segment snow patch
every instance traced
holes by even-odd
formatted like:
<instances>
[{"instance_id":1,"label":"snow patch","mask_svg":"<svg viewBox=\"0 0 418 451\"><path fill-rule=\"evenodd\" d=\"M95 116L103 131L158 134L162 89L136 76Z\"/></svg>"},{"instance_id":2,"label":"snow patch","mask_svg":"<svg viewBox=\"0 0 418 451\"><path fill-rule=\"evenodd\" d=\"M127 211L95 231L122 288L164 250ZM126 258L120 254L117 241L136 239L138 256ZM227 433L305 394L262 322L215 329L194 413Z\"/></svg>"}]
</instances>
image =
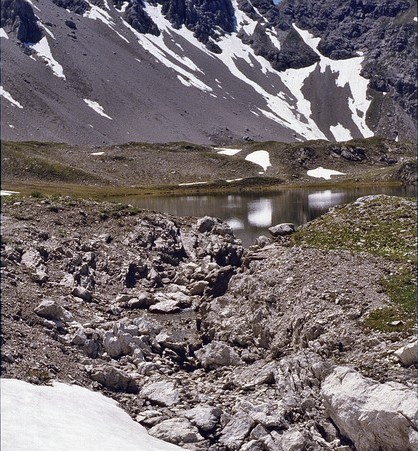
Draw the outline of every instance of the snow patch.
<instances>
[{"instance_id":1,"label":"snow patch","mask_svg":"<svg viewBox=\"0 0 418 451\"><path fill-rule=\"evenodd\" d=\"M316 178L323 178L327 180L331 179L332 174L333 175L345 175L345 173L329 169L326 169L322 167L318 167L318 168L311 170L307 170L307 175Z\"/></svg>"},{"instance_id":2,"label":"snow patch","mask_svg":"<svg viewBox=\"0 0 418 451\"><path fill-rule=\"evenodd\" d=\"M271 166L269 155L268 151L262 150L252 152L245 157L245 160L252 162L261 166L265 172L269 166Z\"/></svg>"},{"instance_id":3,"label":"snow patch","mask_svg":"<svg viewBox=\"0 0 418 451\"><path fill-rule=\"evenodd\" d=\"M40 11L40 8L35 5L31 0L26 0L30 5L38 11Z\"/></svg>"},{"instance_id":4,"label":"snow patch","mask_svg":"<svg viewBox=\"0 0 418 451\"><path fill-rule=\"evenodd\" d=\"M14 125L10 124L7 125L11 128L15 128Z\"/></svg>"},{"instance_id":5,"label":"snow patch","mask_svg":"<svg viewBox=\"0 0 418 451\"><path fill-rule=\"evenodd\" d=\"M1 451L54 451L59 450L86 451L122 450L127 451L169 451L182 450L178 446L164 442L148 435L145 428L131 419L129 415L118 406L116 401L98 393L79 386L53 382L53 386L32 385L24 381L12 379L1 379Z\"/></svg>"},{"instance_id":6,"label":"snow patch","mask_svg":"<svg viewBox=\"0 0 418 451\"><path fill-rule=\"evenodd\" d=\"M19 194L19 192L6 190L0 190L0 196L10 196L14 194Z\"/></svg>"},{"instance_id":7,"label":"snow patch","mask_svg":"<svg viewBox=\"0 0 418 451\"><path fill-rule=\"evenodd\" d=\"M371 103L371 99L367 97L368 80L360 75L362 68L363 56L356 57L343 60L333 60L322 55L317 49L320 39L314 37L309 31L300 29L293 23L293 28L297 31L304 41L320 58L319 64L321 73L325 73L328 67L334 73L338 74L336 85L339 87L345 87L347 84L350 89L351 95L348 100L348 105L352 113L352 119L359 129L365 138L374 136L374 134L367 125L365 120L367 111Z\"/></svg>"},{"instance_id":8,"label":"snow patch","mask_svg":"<svg viewBox=\"0 0 418 451\"><path fill-rule=\"evenodd\" d=\"M14 106L18 106L17 107L22 109L23 107L20 103L13 98L9 92L5 90L1 85L0 87L0 96L4 97L7 100Z\"/></svg>"},{"instance_id":9,"label":"snow patch","mask_svg":"<svg viewBox=\"0 0 418 451\"><path fill-rule=\"evenodd\" d=\"M56 61L52 55L48 41L46 37L43 37L38 43L34 44L29 44L29 47L33 49L39 56L42 59L46 62L56 76L65 80L66 78L63 71L63 67Z\"/></svg>"},{"instance_id":10,"label":"snow patch","mask_svg":"<svg viewBox=\"0 0 418 451\"><path fill-rule=\"evenodd\" d=\"M195 182L181 183L177 185L179 186L185 186L202 185L210 183L206 181L202 182Z\"/></svg>"},{"instance_id":11,"label":"snow patch","mask_svg":"<svg viewBox=\"0 0 418 451\"><path fill-rule=\"evenodd\" d=\"M43 23L38 21L38 24L46 31L49 36L55 40L56 39L54 35L51 30L48 29Z\"/></svg>"},{"instance_id":12,"label":"snow patch","mask_svg":"<svg viewBox=\"0 0 418 451\"><path fill-rule=\"evenodd\" d=\"M102 116L112 120L112 118L106 114L105 115L103 107L97 102L92 100L87 99L83 99L86 104L96 112Z\"/></svg>"},{"instance_id":13,"label":"snow patch","mask_svg":"<svg viewBox=\"0 0 418 451\"><path fill-rule=\"evenodd\" d=\"M336 126L332 126L331 125L330 130L337 142L338 141L347 141L352 139L352 136L350 130L346 129L343 125L338 123Z\"/></svg>"},{"instance_id":14,"label":"snow patch","mask_svg":"<svg viewBox=\"0 0 418 451\"><path fill-rule=\"evenodd\" d=\"M235 155L240 152L241 152L242 149L235 149L229 148L215 147L214 150L217 150L217 153L220 154L231 156Z\"/></svg>"},{"instance_id":15,"label":"snow patch","mask_svg":"<svg viewBox=\"0 0 418 451\"><path fill-rule=\"evenodd\" d=\"M9 38L7 34L3 28L0 28L0 38L10 39Z\"/></svg>"},{"instance_id":16,"label":"snow patch","mask_svg":"<svg viewBox=\"0 0 418 451\"><path fill-rule=\"evenodd\" d=\"M104 152L92 152L94 153L90 153L90 155L97 156L103 155L106 153Z\"/></svg>"},{"instance_id":17,"label":"snow patch","mask_svg":"<svg viewBox=\"0 0 418 451\"><path fill-rule=\"evenodd\" d=\"M228 183L230 183L240 181L244 179L242 178L238 178L234 179L230 179L224 180Z\"/></svg>"},{"instance_id":18,"label":"snow patch","mask_svg":"<svg viewBox=\"0 0 418 451\"><path fill-rule=\"evenodd\" d=\"M413 19L413 21L417 22L418 20L417 16L416 18L415 16Z\"/></svg>"}]
</instances>

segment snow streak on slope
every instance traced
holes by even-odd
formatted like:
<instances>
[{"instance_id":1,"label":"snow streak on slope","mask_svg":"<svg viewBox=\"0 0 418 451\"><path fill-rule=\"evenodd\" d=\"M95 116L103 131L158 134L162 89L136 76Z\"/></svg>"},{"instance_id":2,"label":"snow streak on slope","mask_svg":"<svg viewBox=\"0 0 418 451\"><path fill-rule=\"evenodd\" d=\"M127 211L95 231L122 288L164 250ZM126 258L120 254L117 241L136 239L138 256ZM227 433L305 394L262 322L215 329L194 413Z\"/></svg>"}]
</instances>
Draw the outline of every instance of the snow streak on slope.
<instances>
[{"instance_id":1,"label":"snow streak on slope","mask_svg":"<svg viewBox=\"0 0 418 451\"><path fill-rule=\"evenodd\" d=\"M331 133L333 134L336 141L347 141L352 139L352 136L350 130L346 129L344 126L339 123L335 126L331 126L330 129Z\"/></svg>"},{"instance_id":2,"label":"snow streak on slope","mask_svg":"<svg viewBox=\"0 0 418 451\"><path fill-rule=\"evenodd\" d=\"M100 115L109 119L112 120L112 118L106 114L104 113L104 109L98 102L87 99L83 99L86 104L96 112Z\"/></svg>"},{"instance_id":3,"label":"snow streak on slope","mask_svg":"<svg viewBox=\"0 0 418 451\"><path fill-rule=\"evenodd\" d=\"M235 32L231 34L222 38L217 43L222 50L221 54L215 56L223 62L233 75L252 87L258 93L264 98L270 111L259 108L258 109L263 115L287 128L289 128L307 139L326 139L325 136L310 117L311 111L309 102L305 100L303 95L300 90L303 83L295 82L295 76L300 77L298 70L290 70L284 73L280 74L272 68L269 62L262 57L255 55L254 51L248 46L244 45ZM288 102L282 92L276 88L272 88L273 92L269 92L244 74L238 66L239 60L245 61L248 65L253 67L255 61L258 63L263 74L274 74L277 78L277 82L282 81L297 100L297 106L301 105L303 102L308 104L309 108L305 105L302 110L297 111ZM239 10L236 0L232 0L238 24L243 24L241 27L249 33L258 24L243 12ZM302 76L304 81L314 68L307 69Z\"/></svg>"},{"instance_id":4,"label":"snow streak on slope","mask_svg":"<svg viewBox=\"0 0 418 451\"><path fill-rule=\"evenodd\" d=\"M4 89L1 85L0 88L0 96L4 97L7 100L14 106L18 106L17 107L22 109L23 107L19 102L14 99L8 91L4 90Z\"/></svg>"},{"instance_id":5,"label":"snow streak on slope","mask_svg":"<svg viewBox=\"0 0 418 451\"><path fill-rule=\"evenodd\" d=\"M372 137L374 134L365 123L366 114L371 102L367 97L367 89L369 81L360 75L361 69L361 64L364 59L363 56L342 60L333 60L322 55L317 49L320 38L314 38L309 31L299 29L294 23L293 26L300 35L306 44L310 46L317 54L321 58L319 62L321 73L324 73L328 66L333 73L338 74L337 82L337 86L343 87L348 85L351 91L351 98L349 98L349 107L352 112L352 117L353 121L358 127L364 137Z\"/></svg>"},{"instance_id":6,"label":"snow streak on slope","mask_svg":"<svg viewBox=\"0 0 418 451\"><path fill-rule=\"evenodd\" d=\"M0 38L10 39L9 38L7 34L3 28L0 28Z\"/></svg>"},{"instance_id":7,"label":"snow streak on slope","mask_svg":"<svg viewBox=\"0 0 418 451\"><path fill-rule=\"evenodd\" d=\"M166 66L174 70L178 73L177 77L181 83L187 86L192 86L206 92L213 92L212 88L199 79L197 75L192 72L197 72L203 74L203 71L188 57L182 56L168 48L163 38L166 36L173 40L173 33L176 31L171 29L171 24L161 13L162 5L152 6L147 4L145 10L158 27L161 32L159 36L155 36L151 34L142 34L138 32L125 21L123 22L136 36L141 46L152 54L155 58ZM206 49L205 53L209 53Z\"/></svg>"},{"instance_id":8,"label":"snow streak on slope","mask_svg":"<svg viewBox=\"0 0 418 451\"><path fill-rule=\"evenodd\" d=\"M265 172L271 165L268 151L262 150L258 150L248 154L245 158L245 160L249 161L261 166Z\"/></svg>"},{"instance_id":9,"label":"snow streak on slope","mask_svg":"<svg viewBox=\"0 0 418 451\"><path fill-rule=\"evenodd\" d=\"M56 76L65 80L66 78L63 71L63 68L60 63L57 62L52 55L47 38L43 37L38 43L29 45L40 57L42 59L46 62Z\"/></svg>"},{"instance_id":10,"label":"snow streak on slope","mask_svg":"<svg viewBox=\"0 0 418 451\"><path fill-rule=\"evenodd\" d=\"M79 386L56 383L52 386L40 386L13 379L1 379L1 451L55 451L59 450L78 451L112 451L116 450L131 451L175 451L181 448L149 436L145 428L130 418L128 414L118 407L115 401L100 394Z\"/></svg>"}]
</instances>

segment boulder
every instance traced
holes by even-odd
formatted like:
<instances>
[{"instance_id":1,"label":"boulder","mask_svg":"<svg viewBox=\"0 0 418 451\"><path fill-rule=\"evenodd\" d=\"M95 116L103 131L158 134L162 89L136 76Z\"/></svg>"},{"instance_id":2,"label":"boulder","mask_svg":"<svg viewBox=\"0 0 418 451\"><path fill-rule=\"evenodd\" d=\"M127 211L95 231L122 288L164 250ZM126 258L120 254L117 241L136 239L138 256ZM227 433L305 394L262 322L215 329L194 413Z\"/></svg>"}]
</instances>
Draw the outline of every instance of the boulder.
<instances>
[{"instance_id":1,"label":"boulder","mask_svg":"<svg viewBox=\"0 0 418 451\"><path fill-rule=\"evenodd\" d=\"M216 341L212 341L211 343L205 346L201 349L195 352L196 356L204 368L209 370L225 366L239 366L242 362L235 350L231 347L222 342Z\"/></svg>"},{"instance_id":2,"label":"boulder","mask_svg":"<svg viewBox=\"0 0 418 451\"><path fill-rule=\"evenodd\" d=\"M141 396L147 399L152 403L160 405L167 407L175 405L178 403L180 398L178 390L175 389L174 383L167 381L161 381L157 382L151 383L143 387L140 393Z\"/></svg>"},{"instance_id":3,"label":"boulder","mask_svg":"<svg viewBox=\"0 0 418 451\"><path fill-rule=\"evenodd\" d=\"M74 287L71 293L74 296L83 299L83 300L88 302L92 300L92 294L90 291L83 287L79 286L75 287Z\"/></svg>"},{"instance_id":4,"label":"boulder","mask_svg":"<svg viewBox=\"0 0 418 451\"><path fill-rule=\"evenodd\" d=\"M56 302L57 301L50 300L43 300L34 310L37 315L50 320L56 320L60 321L69 322L73 320L72 314Z\"/></svg>"},{"instance_id":5,"label":"boulder","mask_svg":"<svg viewBox=\"0 0 418 451\"><path fill-rule=\"evenodd\" d=\"M234 415L223 429L221 435L220 442L224 445L229 449L239 449L245 439L256 424L256 423L247 413L243 411L239 411Z\"/></svg>"},{"instance_id":6,"label":"boulder","mask_svg":"<svg viewBox=\"0 0 418 451\"><path fill-rule=\"evenodd\" d=\"M276 237L289 235L295 232L295 227L293 223L283 223L275 226L271 227L268 229L272 236Z\"/></svg>"},{"instance_id":7,"label":"boulder","mask_svg":"<svg viewBox=\"0 0 418 451\"><path fill-rule=\"evenodd\" d=\"M411 343L410 343L394 352L394 355L398 358L402 365L407 366L413 365L418 363L418 342L417 340Z\"/></svg>"},{"instance_id":8,"label":"boulder","mask_svg":"<svg viewBox=\"0 0 418 451\"><path fill-rule=\"evenodd\" d=\"M418 397L416 392L402 384L394 382L379 383L364 377L356 371L347 367L339 366L328 376L322 384L321 395L328 414L339 430L342 435L348 437L354 444L357 451L366 451L382 449L390 451L418 449L418 434L415 426L418 421Z\"/></svg>"},{"instance_id":9,"label":"boulder","mask_svg":"<svg viewBox=\"0 0 418 451\"><path fill-rule=\"evenodd\" d=\"M191 424L187 419L181 418L173 418L171 419L165 420L150 429L148 433L152 436L168 442L176 444L191 443L202 441L203 437L199 433L196 427Z\"/></svg>"},{"instance_id":10,"label":"boulder","mask_svg":"<svg viewBox=\"0 0 418 451\"><path fill-rule=\"evenodd\" d=\"M135 378L131 375L125 371L120 370L112 366L101 366L92 371L90 376L93 380L98 382L107 388L114 391L122 391L132 393L138 393L138 387Z\"/></svg>"},{"instance_id":11,"label":"boulder","mask_svg":"<svg viewBox=\"0 0 418 451\"><path fill-rule=\"evenodd\" d=\"M192 424L196 426L201 430L207 432L211 431L215 428L219 421L222 412L220 408L216 407L199 405L191 409L184 412L184 416L191 421Z\"/></svg>"}]
</instances>

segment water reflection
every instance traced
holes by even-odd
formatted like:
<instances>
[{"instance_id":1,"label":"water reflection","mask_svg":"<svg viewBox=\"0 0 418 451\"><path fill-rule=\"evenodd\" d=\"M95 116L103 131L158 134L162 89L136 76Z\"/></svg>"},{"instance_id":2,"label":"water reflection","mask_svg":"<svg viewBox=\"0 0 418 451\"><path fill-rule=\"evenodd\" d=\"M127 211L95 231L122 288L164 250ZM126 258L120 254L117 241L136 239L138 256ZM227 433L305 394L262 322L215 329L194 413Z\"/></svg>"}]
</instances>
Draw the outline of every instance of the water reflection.
<instances>
[{"instance_id":1,"label":"water reflection","mask_svg":"<svg viewBox=\"0 0 418 451\"><path fill-rule=\"evenodd\" d=\"M415 188L391 187L365 187L356 189L336 190L298 189L283 191L272 194L234 194L173 197L148 198L134 197L119 198L118 201L131 204L148 210L168 213L178 216L214 216L225 220L233 229L237 237L241 239L245 247L253 244L256 238L261 235L269 235L268 227L285 222L291 222L297 226L307 222L324 213L333 206L350 202L362 196L374 194L385 194L401 196L415 196Z\"/></svg>"}]
</instances>

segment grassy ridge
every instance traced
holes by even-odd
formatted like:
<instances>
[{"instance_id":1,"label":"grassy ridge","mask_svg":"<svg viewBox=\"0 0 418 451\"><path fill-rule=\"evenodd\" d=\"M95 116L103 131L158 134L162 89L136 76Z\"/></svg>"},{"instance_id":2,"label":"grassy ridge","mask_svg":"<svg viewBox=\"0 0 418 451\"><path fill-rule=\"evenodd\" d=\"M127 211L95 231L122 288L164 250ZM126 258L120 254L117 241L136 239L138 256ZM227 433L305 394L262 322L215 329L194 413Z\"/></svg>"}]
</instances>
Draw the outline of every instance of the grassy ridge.
<instances>
[{"instance_id":1,"label":"grassy ridge","mask_svg":"<svg viewBox=\"0 0 418 451\"><path fill-rule=\"evenodd\" d=\"M417 281L416 276L417 255L416 250L417 224L417 210L415 201L389 196L372 197L359 204L350 204L332 211L300 228L291 238L293 245L306 245L331 250L343 249L355 252L365 252L388 259L396 264L397 271L381 280L381 285L392 301L391 305L374 311L363 321L366 327L384 331L411 331L416 322ZM401 321L397 326L391 325L395 321Z\"/></svg>"}]
</instances>

